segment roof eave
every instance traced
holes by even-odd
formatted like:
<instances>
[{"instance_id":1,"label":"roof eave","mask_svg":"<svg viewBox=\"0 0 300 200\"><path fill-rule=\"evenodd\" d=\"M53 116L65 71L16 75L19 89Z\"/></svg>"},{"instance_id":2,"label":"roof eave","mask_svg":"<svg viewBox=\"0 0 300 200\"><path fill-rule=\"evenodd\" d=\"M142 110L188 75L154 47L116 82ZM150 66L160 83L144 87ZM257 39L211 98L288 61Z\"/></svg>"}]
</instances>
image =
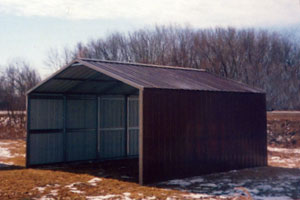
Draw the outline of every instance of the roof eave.
<instances>
[{"instance_id":1,"label":"roof eave","mask_svg":"<svg viewBox=\"0 0 300 200\"><path fill-rule=\"evenodd\" d=\"M45 83L54 77L59 74L72 65L79 62L79 60L77 59L72 60L70 63L69 63L65 65L60 69L47 77L47 78L36 85L30 89L26 92L26 95L28 95L38 88Z\"/></svg>"}]
</instances>

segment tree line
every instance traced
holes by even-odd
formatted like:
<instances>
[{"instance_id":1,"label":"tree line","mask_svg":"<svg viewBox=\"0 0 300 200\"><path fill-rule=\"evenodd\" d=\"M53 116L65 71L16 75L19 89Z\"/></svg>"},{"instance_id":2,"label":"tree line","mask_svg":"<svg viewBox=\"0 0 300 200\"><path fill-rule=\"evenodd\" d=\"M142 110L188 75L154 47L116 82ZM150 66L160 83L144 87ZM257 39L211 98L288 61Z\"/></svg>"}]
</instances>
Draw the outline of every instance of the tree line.
<instances>
[{"instance_id":1,"label":"tree line","mask_svg":"<svg viewBox=\"0 0 300 200\"><path fill-rule=\"evenodd\" d=\"M3 72L0 75L0 111L4 110L8 112L9 120L7 121L7 125L11 125L20 124L23 126L25 125L25 113L19 111L24 111L26 108L26 92L31 88L37 84L41 79L39 73L27 62L23 60L18 59L10 62L5 68Z\"/></svg>"},{"instance_id":2,"label":"tree line","mask_svg":"<svg viewBox=\"0 0 300 200\"><path fill-rule=\"evenodd\" d=\"M220 76L236 80L247 84L251 86L261 88L266 92L267 104L267 110L285 110L300 109L300 96L299 92L300 82L300 44L293 39L290 35L265 30L228 28L194 29L189 27L167 26L158 26L153 29L142 29L127 33L114 32L104 38L94 39L86 43L79 42L73 49L69 49L65 48L63 52L57 53L54 49L48 56L47 62L49 66L60 66L65 63L76 57L82 57L122 61L187 67L200 69L204 69Z\"/></svg>"},{"instance_id":3,"label":"tree line","mask_svg":"<svg viewBox=\"0 0 300 200\"><path fill-rule=\"evenodd\" d=\"M114 32L108 35L104 38L93 39L85 43L80 42L73 48L66 48L61 51L54 49L50 50L44 62L54 70L66 64L76 57L97 58L97 59L123 61L187 67L204 69L220 76L236 80L261 89L265 90L267 99L267 110L300 110L300 96L299 92L300 82L300 44L289 35L265 30L226 28L196 29L188 27L172 26L158 26L151 29L142 29L127 33ZM33 70L27 62L14 62L7 66L6 70L0 76L0 108L7 107L17 109L25 109L25 91L40 81L40 77L37 71Z\"/></svg>"}]
</instances>

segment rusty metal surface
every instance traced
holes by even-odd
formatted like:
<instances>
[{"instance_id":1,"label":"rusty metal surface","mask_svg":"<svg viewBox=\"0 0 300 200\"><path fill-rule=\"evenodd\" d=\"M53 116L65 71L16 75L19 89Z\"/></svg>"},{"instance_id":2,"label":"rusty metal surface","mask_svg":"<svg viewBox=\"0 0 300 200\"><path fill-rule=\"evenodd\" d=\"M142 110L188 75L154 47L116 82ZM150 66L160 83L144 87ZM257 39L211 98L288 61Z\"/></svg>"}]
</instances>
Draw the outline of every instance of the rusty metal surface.
<instances>
[{"instance_id":1,"label":"rusty metal surface","mask_svg":"<svg viewBox=\"0 0 300 200\"><path fill-rule=\"evenodd\" d=\"M155 89L144 89L143 104L143 182L148 183L209 173L244 168L267 165L265 94L247 93L212 92L202 91L173 90Z\"/></svg>"}]
</instances>

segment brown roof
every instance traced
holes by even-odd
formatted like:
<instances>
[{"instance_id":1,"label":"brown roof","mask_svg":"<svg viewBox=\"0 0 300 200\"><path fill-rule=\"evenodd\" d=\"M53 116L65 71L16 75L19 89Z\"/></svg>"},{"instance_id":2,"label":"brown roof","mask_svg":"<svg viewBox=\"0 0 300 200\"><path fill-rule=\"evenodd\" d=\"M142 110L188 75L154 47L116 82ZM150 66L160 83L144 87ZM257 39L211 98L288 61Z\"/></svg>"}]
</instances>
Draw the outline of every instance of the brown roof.
<instances>
[{"instance_id":1,"label":"brown roof","mask_svg":"<svg viewBox=\"0 0 300 200\"><path fill-rule=\"evenodd\" d=\"M60 77L66 77L70 78L74 77L87 78L91 72L88 72L91 69L116 79L136 88L150 88L173 89L193 90L210 91L241 92L263 93L263 91L259 89L251 87L245 84L232 80L219 77L203 70L188 68L164 66L145 64L131 63L108 61L93 59L80 58L73 61L68 65L29 91L28 93L35 91L47 90L47 88L62 87L66 86L66 90L74 84L74 81L70 80L54 80ZM82 65L88 67L88 71L83 69L78 70L70 68L75 65Z\"/></svg>"},{"instance_id":2,"label":"brown roof","mask_svg":"<svg viewBox=\"0 0 300 200\"><path fill-rule=\"evenodd\" d=\"M98 60L92 59L85 59L83 58L78 61L83 64L88 64L104 70L116 75L136 84L137 85L144 88L151 88L174 89L197 90L220 91L246 92L263 93L263 91L259 89L251 87L245 84L235 81L217 76L204 70L191 68L175 67L145 64L119 62Z\"/></svg>"}]
</instances>

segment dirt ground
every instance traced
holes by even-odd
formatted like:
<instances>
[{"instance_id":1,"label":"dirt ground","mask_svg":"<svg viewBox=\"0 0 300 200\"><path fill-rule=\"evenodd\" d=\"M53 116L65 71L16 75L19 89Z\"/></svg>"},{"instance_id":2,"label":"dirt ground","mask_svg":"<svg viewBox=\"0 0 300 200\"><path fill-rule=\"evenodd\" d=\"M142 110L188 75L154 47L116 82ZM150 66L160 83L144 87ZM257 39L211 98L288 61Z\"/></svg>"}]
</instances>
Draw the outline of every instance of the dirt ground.
<instances>
[{"instance_id":1,"label":"dirt ground","mask_svg":"<svg viewBox=\"0 0 300 200\"><path fill-rule=\"evenodd\" d=\"M0 140L0 199L39 199L43 200L48 199L90 199L94 200L107 199L143 199L147 200L156 199L164 199L168 200L177 199L264 199L269 200L284 199L300 199L300 146L297 139L291 136L300 134L298 130L300 125L300 115L293 113L293 117L290 117L285 113L268 115L268 167L229 171L231 172L213 174L183 179L172 180L147 186L141 186L137 184L137 180L138 164L137 160L121 161L114 161L102 163L89 163L81 164L77 163L66 165L54 165L31 169L25 169L25 141L20 139L19 140L5 139Z\"/></svg>"}]
</instances>

